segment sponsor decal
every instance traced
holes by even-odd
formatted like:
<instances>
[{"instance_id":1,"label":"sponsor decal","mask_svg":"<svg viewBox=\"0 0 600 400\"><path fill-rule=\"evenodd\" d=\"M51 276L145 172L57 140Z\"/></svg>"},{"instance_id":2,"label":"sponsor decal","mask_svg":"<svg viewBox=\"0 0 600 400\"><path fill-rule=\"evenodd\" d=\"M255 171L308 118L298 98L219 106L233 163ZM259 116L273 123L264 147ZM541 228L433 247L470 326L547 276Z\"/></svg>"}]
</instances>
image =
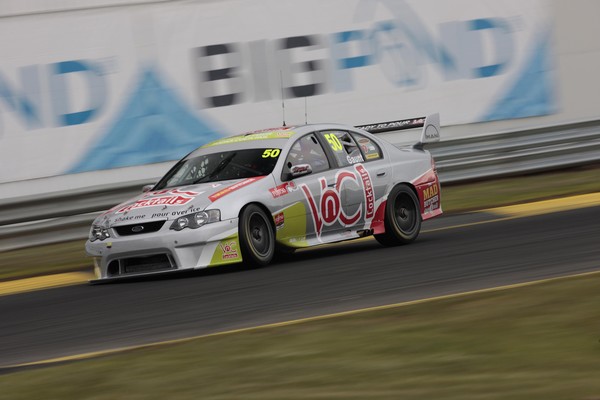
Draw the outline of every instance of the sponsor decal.
<instances>
[{"instance_id":1,"label":"sponsor decal","mask_svg":"<svg viewBox=\"0 0 600 400\"><path fill-rule=\"evenodd\" d=\"M371 180L367 170L360 164L355 166L356 172L344 170L337 173L335 177L335 183L334 187L329 187L325 178L319 178L320 186L320 202L317 204L315 197L306 184L299 185L310 207L317 237L321 236L323 226L330 226L336 223L339 223L344 226L352 226L356 224L364 214L366 220L371 219L374 215L374 195ZM343 188L347 184L354 184L363 188L364 194L364 208L360 206L353 215L348 215L342 206L341 195Z\"/></svg>"},{"instance_id":2,"label":"sponsor decal","mask_svg":"<svg viewBox=\"0 0 600 400\"><path fill-rule=\"evenodd\" d=\"M169 212L163 212L161 213L153 213L151 216L151 218L161 218L168 217Z\"/></svg>"},{"instance_id":3,"label":"sponsor decal","mask_svg":"<svg viewBox=\"0 0 600 400\"><path fill-rule=\"evenodd\" d=\"M146 215L144 214L145 215L126 216L122 216L115 219L114 223L124 222L129 221L142 219L146 218Z\"/></svg>"},{"instance_id":4,"label":"sponsor decal","mask_svg":"<svg viewBox=\"0 0 600 400\"><path fill-rule=\"evenodd\" d=\"M151 197L155 196L171 194L172 195L181 195L185 196L194 197L202 193L198 192L188 191L182 191L175 189L167 189L165 190L149 192L143 197Z\"/></svg>"},{"instance_id":5,"label":"sponsor decal","mask_svg":"<svg viewBox=\"0 0 600 400\"><path fill-rule=\"evenodd\" d=\"M392 130L397 130L406 129L412 127L416 127L423 126L425 119L423 118L416 118L414 119L400 120L359 126L355 127L373 133L377 133Z\"/></svg>"},{"instance_id":6,"label":"sponsor decal","mask_svg":"<svg viewBox=\"0 0 600 400\"><path fill-rule=\"evenodd\" d=\"M310 168L310 165L308 164L301 164L293 166L292 166L290 171L294 174L298 174L306 172L309 172Z\"/></svg>"},{"instance_id":7,"label":"sponsor decal","mask_svg":"<svg viewBox=\"0 0 600 400\"><path fill-rule=\"evenodd\" d=\"M234 240L230 242L219 243L222 253L222 260L238 259L239 255L237 249L237 244Z\"/></svg>"},{"instance_id":8,"label":"sponsor decal","mask_svg":"<svg viewBox=\"0 0 600 400\"><path fill-rule=\"evenodd\" d=\"M348 155L346 158L347 158L348 163L353 164L360 163L364 162L362 155L360 155L352 157Z\"/></svg>"},{"instance_id":9,"label":"sponsor decal","mask_svg":"<svg viewBox=\"0 0 600 400\"><path fill-rule=\"evenodd\" d=\"M278 230L284 227L284 220L285 220L283 211L274 216L274 220L276 229Z\"/></svg>"},{"instance_id":10,"label":"sponsor decal","mask_svg":"<svg viewBox=\"0 0 600 400\"><path fill-rule=\"evenodd\" d=\"M192 200L202 192L184 191L180 191L176 189L168 189L165 190L149 192L140 199L133 203L117 210L116 213L123 213L134 209L161 205L165 206L177 206L186 204Z\"/></svg>"},{"instance_id":11,"label":"sponsor decal","mask_svg":"<svg viewBox=\"0 0 600 400\"><path fill-rule=\"evenodd\" d=\"M433 197L438 195L438 189L437 185L433 184L432 185L428 187L423 190L423 196L424 200L427 200L433 198Z\"/></svg>"},{"instance_id":12,"label":"sponsor decal","mask_svg":"<svg viewBox=\"0 0 600 400\"><path fill-rule=\"evenodd\" d=\"M380 157L379 153L369 153L371 154L366 154L367 161L368 160L379 158L380 158Z\"/></svg>"},{"instance_id":13,"label":"sponsor decal","mask_svg":"<svg viewBox=\"0 0 600 400\"><path fill-rule=\"evenodd\" d=\"M430 213L440 209L440 202L439 185L437 175L433 168L421 176L413 181L419 193L422 203L422 213Z\"/></svg>"},{"instance_id":14,"label":"sponsor decal","mask_svg":"<svg viewBox=\"0 0 600 400\"><path fill-rule=\"evenodd\" d=\"M273 197L274 198L278 198L282 196L286 195L295 190L297 190L297 187L293 181L289 181L291 182L286 182L273 188L268 189Z\"/></svg>"},{"instance_id":15,"label":"sponsor decal","mask_svg":"<svg viewBox=\"0 0 600 400\"><path fill-rule=\"evenodd\" d=\"M224 196L244 187L261 179L266 176L260 176L258 177L254 177L245 179L239 182L225 188L209 196L209 201L213 202L223 197Z\"/></svg>"},{"instance_id":16,"label":"sponsor decal","mask_svg":"<svg viewBox=\"0 0 600 400\"><path fill-rule=\"evenodd\" d=\"M426 187L423 191L424 207L424 212L430 212L438 208L439 208L439 192L438 185L434 183L430 187Z\"/></svg>"},{"instance_id":17,"label":"sponsor decal","mask_svg":"<svg viewBox=\"0 0 600 400\"><path fill-rule=\"evenodd\" d=\"M205 148L219 145L236 143L240 143L258 140L278 139L283 138L288 138L295 134L295 132L291 130L286 130L279 128L276 130L267 130L260 132L251 132L247 134L232 136L215 141L204 145L202 148Z\"/></svg>"},{"instance_id":18,"label":"sponsor decal","mask_svg":"<svg viewBox=\"0 0 600 400\"><path fill-rule=\"evenodd\" d=\"M117 213L121 213L133 210L133 209L156 206L160 205L173 206L184 205L194 199L194 197L183 196L177 195L171 196L166 196L147 199L141 199L130 205L122 208L117 211Z\"/></svg>"},{"instance_id":19,"label":"sponsor decal","mask_svg":"<svg viewBox=\"0 0 600 400\"><path fill-rule=\"evenodd\" d=\"M363 185L365 198L366 212L366 219L370 219L373 217L375 210L375 198L372 183L370 176L368 172L363 165L356 165L355 168L359 174L361 178Z\"/></svg>"}]
</instances>

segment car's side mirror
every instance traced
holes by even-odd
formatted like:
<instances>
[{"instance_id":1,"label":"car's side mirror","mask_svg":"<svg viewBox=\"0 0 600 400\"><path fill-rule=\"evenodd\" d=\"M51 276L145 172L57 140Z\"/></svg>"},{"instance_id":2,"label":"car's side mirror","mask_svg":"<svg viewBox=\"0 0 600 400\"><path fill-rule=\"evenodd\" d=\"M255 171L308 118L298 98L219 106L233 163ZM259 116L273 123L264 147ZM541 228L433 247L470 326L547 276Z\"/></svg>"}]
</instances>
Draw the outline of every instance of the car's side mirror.
<instances>
[{"instance_id":1,"label":"car's side mirror","mask_svg":"<svg viewBox=\"0 0 600 400\"><path fill-rule=\"evenodd\" d=\"M150 191L156 184L147 184L149 185L144 185L142 188L142 193L145 193Z\"/></svg>"},{"instance_id":2,"label":"car's side mirror","mask_svg":"<svg viewBox=\"0 0 600 400\"><path fill-rule=\"evenodd\" d=\"M285 180L289 180L310 174L312 173L312 168L310 164L299 164L297 165L293 165L289 167L289 171L285 176Z\"/></svg>"}]
</instances>

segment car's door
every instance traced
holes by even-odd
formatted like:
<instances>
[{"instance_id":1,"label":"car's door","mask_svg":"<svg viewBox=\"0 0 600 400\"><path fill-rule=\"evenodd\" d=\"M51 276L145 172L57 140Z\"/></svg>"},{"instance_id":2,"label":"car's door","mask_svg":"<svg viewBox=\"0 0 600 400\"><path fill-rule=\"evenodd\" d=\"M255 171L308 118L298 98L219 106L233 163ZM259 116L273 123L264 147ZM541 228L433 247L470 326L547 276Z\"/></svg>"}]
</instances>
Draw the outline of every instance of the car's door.
<instances>
[{"instance_id":1,"label":"car's door","mask_svg":"<svg viewBox=\"0 0 600 400\"><path fill-rule=\"evenodd\" d=\"M371 179L374 191L374 196L376 200L381 199L389 190L388 186L391 181L391 171L389 165L389 160L384 159L384 155L381 148L378 143L365 135L351 131L349 132L356 142L364 160L363 164Z\"/></svg>"},{"instance_id":2,"label":"car's door","mask_svg":"<svg viewBox=\"0 0 600 400\"><path fill-rule=\"evenodd\" d=\"M273 197L280 197L282 201L282 212L274 217L278 228L277 240L294 247L301 247L321 242L322 237L327 236L330 231L335 228L335 216L341 206L341 201L336 192L331 190L335 185L335 177L336 171L316 135L312 133L301 137L292 145L287 155L281 176L282 184L272 191ZM304 175L290 179L290 174L293 167L309 165L312 171Z\"/></svg>"},{"instance_id":3,"label":"car's door","mask_svg":"<svg viewBox=\"0 0 600 400\"><path fill-rule=\"evenodd\" d=\"M380 148L375 142L363 135L353 132L341 130L329 130L320 132L324 141L328 144L329 149L334 156L336 162L340 169L337 173L336 186L342 201L342 214L348 216L346 225L342 222L345 228L350 228L354 230L369 229L379 205L386 192L390 179L390 174Z\"/></svg>"}]
</instances>

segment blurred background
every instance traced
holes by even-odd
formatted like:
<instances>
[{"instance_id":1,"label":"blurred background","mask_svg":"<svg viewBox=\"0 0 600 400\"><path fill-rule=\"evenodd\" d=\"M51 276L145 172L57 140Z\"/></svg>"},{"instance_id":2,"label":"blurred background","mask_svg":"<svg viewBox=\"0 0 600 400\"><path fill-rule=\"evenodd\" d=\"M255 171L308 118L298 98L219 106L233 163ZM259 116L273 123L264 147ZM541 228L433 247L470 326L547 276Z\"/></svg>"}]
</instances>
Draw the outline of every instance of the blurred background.
<instances>
[{"instance_id":1,"label":"blurred background","mask_svg":"<svg viewBox=\"0 0 600 400\"><path fill-rule=\"evenodd\" d=\"M396 1L388 0L227 1L127 0L30 1L0 0L0 126L0 251L38 244L84 238L93 215L139 192L141 186L158 180L176 160L208 141L246 131L309 122L336 122L354 125L416 117L439 111L443 128L441 145L432 147L443 184L589 163L600 159L600 81L596 75L600 67L600 28L595 20L600 13L600 5L597 1L509 0ZM381 135L396 145L415 143L419 133L403 131Z\"/></svg>"}]
</instances>

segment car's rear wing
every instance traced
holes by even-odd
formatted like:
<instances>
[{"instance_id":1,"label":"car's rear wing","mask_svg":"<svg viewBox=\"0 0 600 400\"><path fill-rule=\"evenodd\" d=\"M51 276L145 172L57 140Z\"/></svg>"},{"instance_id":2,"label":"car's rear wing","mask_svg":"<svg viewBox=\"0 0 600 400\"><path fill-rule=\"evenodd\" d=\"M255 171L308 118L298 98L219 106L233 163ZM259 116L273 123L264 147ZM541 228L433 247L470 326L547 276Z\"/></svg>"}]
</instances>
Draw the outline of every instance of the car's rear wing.
<instances>
[{"instance_id":1,"label":"car's rear wing","mask_svg":"<svg viewBox=\"0 0 600 400\"><path fill-rule=\"evenodd\" d=\"M423 149L423 144L437 142L440 140L440 124L439 113L435 113L424 117L406 119L356 126L356 128L361 129L374 134L385 132L402 130L423 127L420 140L414 147L419 149Z\"/></svg>"}]
</instances>

